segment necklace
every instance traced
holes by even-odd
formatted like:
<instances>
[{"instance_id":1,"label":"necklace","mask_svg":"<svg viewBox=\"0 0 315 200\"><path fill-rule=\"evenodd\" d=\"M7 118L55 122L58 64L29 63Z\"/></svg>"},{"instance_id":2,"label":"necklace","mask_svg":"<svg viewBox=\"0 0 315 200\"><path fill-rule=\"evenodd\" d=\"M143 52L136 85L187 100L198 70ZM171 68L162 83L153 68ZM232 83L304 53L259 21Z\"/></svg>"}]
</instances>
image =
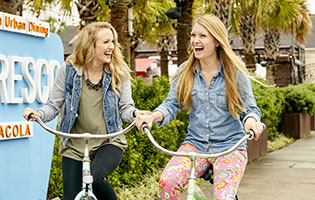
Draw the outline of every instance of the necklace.
<instances>
[{"instance_id":1,"label":"necklace","mask_svg":"<svg viewBox=\"0 0 315 200\"><path fill-rule=\"evenodd\" d=\"M93 89L97 91L101 88L102 88L102 77L97 84L92 83L89 78L88 70L86 67L87 76L86 83L89 89Z\"/></svg>"}]
</instances>

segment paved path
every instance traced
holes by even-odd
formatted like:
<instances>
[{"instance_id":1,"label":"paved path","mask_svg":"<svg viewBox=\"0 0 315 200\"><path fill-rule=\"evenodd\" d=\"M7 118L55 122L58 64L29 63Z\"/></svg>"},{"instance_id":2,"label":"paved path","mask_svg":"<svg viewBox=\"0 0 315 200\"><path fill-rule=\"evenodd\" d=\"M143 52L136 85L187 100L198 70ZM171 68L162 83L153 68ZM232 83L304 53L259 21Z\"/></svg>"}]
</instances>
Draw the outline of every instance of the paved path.
<instances>
[{"instance_id":1,"label":"paved path","mask_svg":"<svg viewBox=\"0 0 315 200\"><path fill-rule=\"evenodd\" d=\"M248 164L242 181L238 193L239 200L315 200L315 132L309 136L307 136L279 150L267 154L253 161ZM201 188L210 199L209 191L212 186L208 183L201 186ZM185 197L186 193L182 195Z\"/></svg>"}]
</instances>

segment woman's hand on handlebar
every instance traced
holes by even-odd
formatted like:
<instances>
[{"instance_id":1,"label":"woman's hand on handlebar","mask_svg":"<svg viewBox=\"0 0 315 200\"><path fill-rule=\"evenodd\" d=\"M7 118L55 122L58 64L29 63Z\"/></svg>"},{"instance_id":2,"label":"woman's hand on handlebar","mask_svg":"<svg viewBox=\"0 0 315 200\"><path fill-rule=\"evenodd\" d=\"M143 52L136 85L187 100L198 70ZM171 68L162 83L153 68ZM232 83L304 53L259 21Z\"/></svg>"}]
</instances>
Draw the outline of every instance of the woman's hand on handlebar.
<instances>
[{"instance_id":1,"label":"woman's hand on handlebar","mask_svg":"<svg viewBox=\"0 0 315 200\"><path fill-rule=\"evenodd\" d=\"M143 115L137 115L135 119L135 124L138 129L142 131L142 129L141 129L143 124L147 124L148 127L151 128L153 122L159 122L163 120L163 114L159 111L154 111L154 112L149 114Z\"/></svg>"},{"instance_id":2,"label":"woman's hand on handlebar","mask_svg":"<svg viewBox=\"0 0 315 200\"><path fill-rule=\"evenodd\" d=\"M30 118L30 115L33 114L39 117L41 117L41 114L40 113L36 111L31 108L30 109L29 107L25 109L23 113L23 117L28 121L32 121L36 120L34 118Z\"/></svg>"},{"instance_id":3,"label":"woman's hand on handlebar","mask_svg":"<svg viewBox=\"0 0 315 200\"><path fill-rule=\"evenodd\" d=\"M137 110L134 112L134 116L137 117L139 115L150 115L153 113L151 111L141 110Z\"/></svg>"},{"instance_id":4,"label":"woman's hand on handlebar","mask_svg":"<svg viewBox=\"0 0 315 200\"><path fill-rule=\"evenodd\" d=\"M148 125L149 128L153 127L152 126L152 124L155 118L154 117L151 113L150 115L137 115L135 119L135 124L139 131L140 130L142 131L141 127L144 123Z\"/></svg>"},{"instance_id":5,"label":"woman's hand on handlebar","mask_svg":"<svg viewBox=\"0 0 315 200\"><path fill-rule=\"evenodd\" d=\"M244 127L246 133L250 130L254 131L254 139L257 141L264 130L264 128L265 128L263 123L259 122L258 122L253 118L249 117L245 122Z\"/></svg>"}]
</instances>

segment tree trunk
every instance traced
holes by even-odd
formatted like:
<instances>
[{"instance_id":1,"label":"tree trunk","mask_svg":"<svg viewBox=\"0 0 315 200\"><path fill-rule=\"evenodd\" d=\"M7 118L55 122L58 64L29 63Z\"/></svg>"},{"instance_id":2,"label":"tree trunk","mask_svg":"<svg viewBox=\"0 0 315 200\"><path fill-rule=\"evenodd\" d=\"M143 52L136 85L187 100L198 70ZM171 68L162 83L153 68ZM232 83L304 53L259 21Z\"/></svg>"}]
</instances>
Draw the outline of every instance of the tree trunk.
<instances>
[{"instance_id":1,"label":"tree trunk","mask_svg":"<svg viewBox=\"0 0 315 200\"><path fill-rule=\"evenodd\" d=\"M188 59L188 49L190 41L190 36L192 20L192 7L194 0L182 0L183 1L180 1L178 7L179 5L182 9L182 15L180 19L178 19L177 30L177 51L178 65L179 65Z\"/></svg>"},{"instance_id":2,"label":"tree trunk","mask_svg":"<svg viewBox=\"0 0 315 200\"><path fill-rule=\"evenodd\" d=\"M164 76L169 77L168 74L168 64L169 60L168 59L169 51L169 47L171 40L170 41L169 36L162 36L159 41L158 46L158 48L160 56L160 63L161 75L166 75Z\"/></svg>"},{"instance_id":3,"label":"tree trunk","mask_svg":"<svg viewBox=\"0 0 315 200\"><path fill-rule=\"evenodd\" d=\"M229 0L214 0L214 4L213 2L214 8L214 14L222 21L226 28L228 32L229 34L230 32L232 27L231 22L231 11L230 9L231 5L231 1Z\"/></svg>"},{"instance_id":4,"label":"tree trunk","mask_svg":"<svg viewBox=\"0 0 315 200\"><path fill-rule=\"evenodd\" d=\"M23 0L9 0L11 1L0 0L0 11L3 12L20 16L22 16L23 2Z\"/></svg>"},{"instance_id":5,"label":"tree trunk","mask_svg":"<svg viewBox=\"0 0 315 200\"><path fill-rule=\"evenodd\" d=\"M275 61L278 55L279 48L280 44L280 32L276 29L265 29L264 32L265 32L264 39L264 47L266 58L267 60L271 60Z\"/></svg>"},{"instance_id":6,"label":"tree trunk","mask_svg":"<svg viewBox=\"0 0 315 200\"><path fill-rule=\"evenodd\" d=\"M119 0L118 2L114 0L111 4L111 23L115 28L118 34L119 38L119 42L122 48L122 53L127 64L130 66L130 44L131 40L128 34L128 7L129 1L127 0Z\"/></svg>"},{"instance_id":7,"label":"tree trunk","mask_svg":"<svg viewBox=\"0 0 315 200\"><path fill-rule=\"evenodd\" d=\"M264 39L264 48L267 61L268 59L269 64L267 67L267 71L266 78L269 82L274 83L275 83L275 76L276 60L279 52L280 40L280 34L278 30L276 29L267 29L263 31L265 32Z\"/></svg>"},{"instance_id":8,"label":"tree trunk","mask_svg":"<svg viewBox=\"0 0 315 200\"><path fill-rule=\"evenodd\" d=\"M275 69L277 66L276 67L276 63L275 61L271 61L267 67L266 68L267 72L266 70L266 80L273 84L275 84Z\"/></svg>"},{"instance_id":9,"label":"tree trunk","mask_svg":"<svg viewBox=\"0 0 315 200\"><path fill-rule=\"evenodd\" d=\"M254 53L244 52L244 61L248 70L251 72L255 72L256 68L255 63L255 57Z\"/></svg>"},{"instance_id":10,"label":"tree trunk","mask_svg":"<svg viewBox=\"0 0 315 200\"><path fill-rule=\"evenodd\" d=\"M136 54L136 47L138 46L139 42L140 41L136 38L134 38L131 43L130 48L130 68L132 72L131 73L132 77L135 77L136 75L136 68L135 64Z\"/></svg>"},{"instance_id":11,"label":"tree trunk","mask_svg":"<svg viewBox=\"0 0 315 200\"><path fill-rule=\"evenodd\" d=\"M251 71L255 71L256 67L255 66L255 52L256 32L256 27L255 16L252 12L248 11L250 12L244 13L242 12L241 16L240 25L240 36L242 40L243 44L245 60L246 67Z\"/></svg>"},{"instance_id":12,"label":"tree trunk","mask_svg":"<svg viewBox=\"0 0 315 200\"><path fill-rule=\"evenodd\" d=\"M160 52L160 59L161 59L160 63L161 71L161 75L165 75L168 79L169 76L168 71L168 61L169 63L168 56L169 52L167 48L162 48Z\"/></svg>"},{"instance_id":13,"label":"tree trunk","mask_svg":"<svg viewBox=\"0 0 315 200\"><path fill-rule=\"evenodd\" d=\"M97 18L99 14L99 10L100 6L97 0L80 0L77 2L75 2L77 6L77 8L81 22L80 20L80 30L85 26L90 23L96 21Z\"/></svg>"}]
</instances>

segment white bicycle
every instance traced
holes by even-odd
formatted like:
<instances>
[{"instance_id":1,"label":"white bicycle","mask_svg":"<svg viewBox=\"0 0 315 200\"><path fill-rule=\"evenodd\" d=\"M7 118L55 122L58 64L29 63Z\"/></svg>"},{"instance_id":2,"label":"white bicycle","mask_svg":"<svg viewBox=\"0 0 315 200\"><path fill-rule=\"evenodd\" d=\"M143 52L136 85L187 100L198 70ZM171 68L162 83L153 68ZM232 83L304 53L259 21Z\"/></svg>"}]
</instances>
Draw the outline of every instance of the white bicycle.
<instances>
[{"instance_id":1,"label":"white bicycle","mask_svg":"<svg viewBox=\"0 0 315 200\"><path fill-rule=\"evenodd\" d=\"M143 124L141 128L146 134L150 140L151 142L156 148L164 153L172 156L187 157L190 159L192 164L190 174L188 180L188 185L187 200L206 200L206 197L202 191L196 183L196 179L197 179L195 172L196 160L196 158L202 158L206 159L220 157L230 153L236 149L246 140L252 140L254 136L254 132L251 130L244 135L235 145L223 152L214 154L201 154L193 152L186 153L182 152L175 152L164 148L157 143L151 133L147 125ZM213 183L213 178L212 180L213 173L212 166L209 167L207 172L200 178L204 178L206 180L210 180L211 183ZM262 123L263 127L263 129L265 129L266 125ZM236 195L236 199L238 199L237 197Z\"/></svg>"},{"instance_id":2,"label":"white bicycle","mask_svg":"<svg viewBox=\"0 0 315 200\"><path fill-rule=\"evenodd\" d=\"M91 161L89 155L88 147L88 143L89 139L111 138L124 134L131 130L134 126L135 124L134 120L129 126L122 130L114 133L108 134L97 134L85 133L81 134L71 133L66 133L58 131L55 130L49 127L38 117L36 115L30 114L28 118L34 118L37 123L43 128L47 131L51 133L62 137L73 138L81 138L85 140L84 155L82 161L82 189L76 196L74 200L97 200L97 199L93 193L92 188L93 178L91 174L90 167L90 163Z\"/></svg>"}]
</instances>

